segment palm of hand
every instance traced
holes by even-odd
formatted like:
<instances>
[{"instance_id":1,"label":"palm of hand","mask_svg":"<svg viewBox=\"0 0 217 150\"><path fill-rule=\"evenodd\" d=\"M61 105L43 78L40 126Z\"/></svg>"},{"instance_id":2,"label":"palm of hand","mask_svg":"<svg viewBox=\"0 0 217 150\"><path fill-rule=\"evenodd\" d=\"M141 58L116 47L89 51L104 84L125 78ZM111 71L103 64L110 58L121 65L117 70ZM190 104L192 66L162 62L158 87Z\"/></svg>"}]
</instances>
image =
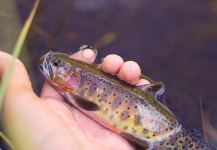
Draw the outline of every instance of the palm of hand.
<instances>
[{"instance_id":1,"label":"palm of hand","mask_svg":"<svg viewBox=\"0 0 217 150\"><path fill-rule=\"evenodd\" d=\"M66 150L77 149L89 149L87 150L107 149L111 150L122 149L126 150L132 148L127 141L117 134L101 126L86 116L76 109L64 103L62 98L57 91L52 88L48 83L45 83L41 94L41 98L34 94L33 90L32 90L28 75L23 65L20 61L16 61L14 69L11 76L5 96L4 105L4 123L12 140L15 145L15 149L38 149L43 150L62 149ZM112 56L108 61L115 58L114 62L119 65L110 64L106 61L102 66L107 71L118 74L118 76L128 82L134 83L139 78L140 72L140 68L136 64L129 63L129 65L134 67L128 67L128 64L123 62L122 58ZM5 53L1 52L0 55L0 77L2 77L10 61L11 56ZM95 56L86 58L81 57L80 51L72 56L73 57L90 63L94 60ZM130 68L136 74L134 76L132 73L130 77L126 76L126 72L129 72ZM117 66L112 68L111 66ZM146 82L140 82L141 84Z\"/></svg>"}]
</instances>

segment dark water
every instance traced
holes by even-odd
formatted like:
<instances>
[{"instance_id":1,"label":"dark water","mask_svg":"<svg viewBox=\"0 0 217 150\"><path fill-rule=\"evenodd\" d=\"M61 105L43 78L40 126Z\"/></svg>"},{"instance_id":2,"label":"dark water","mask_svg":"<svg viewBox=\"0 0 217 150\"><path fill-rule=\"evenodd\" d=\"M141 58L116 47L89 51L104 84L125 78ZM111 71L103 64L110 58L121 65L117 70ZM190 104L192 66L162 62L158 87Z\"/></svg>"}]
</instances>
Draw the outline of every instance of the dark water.
<instances>
[{"instance_id":1,"label":"dark water","mask_svg":"<svg viewBox=\"0 0 217 150\"><path fill-rule=\"evenodd\" d=\"M139 63L143 73L153 79L162 81L166 86L166 91L164 96L166 105L186 124L198 129L202 129L201 111L199 99L202 99L203 107L204 112L208 112L213 126L217 129L217 55L217 2L209 0L205 1L199 0L194 0L190 1L186 0L175 0L171 1L167 0L162 1L142 0L133 1L127 0L94 0L90 1L86 0L66 0L62 1L56 0L46 0L41 2L32 27L26 41L29 55L32 65L29 71L33 82L34 90L39 94L41 88L43 79L38 69L37 64L38 59L44 54L51 50L54 50L66 53L75 53L81 45L86 44L97 46L100 59L104 57L108 54L115 53L120 55L126 60L133 60ZM32 8L33 0L15 0L21 20L24 22ZM209 142L215 142L213 138L209 138ZM106 45L101 41L110 41ZM107 36L106 40L102 40L103 36Z\"/></svg>"}]
</instances>

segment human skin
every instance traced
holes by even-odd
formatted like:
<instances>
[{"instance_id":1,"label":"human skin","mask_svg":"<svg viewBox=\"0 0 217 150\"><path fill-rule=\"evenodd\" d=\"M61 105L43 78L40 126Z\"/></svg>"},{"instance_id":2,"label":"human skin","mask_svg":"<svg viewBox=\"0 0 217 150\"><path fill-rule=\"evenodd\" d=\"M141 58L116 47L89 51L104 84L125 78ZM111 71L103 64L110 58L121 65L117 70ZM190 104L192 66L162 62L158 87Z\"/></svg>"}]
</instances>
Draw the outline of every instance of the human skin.
<instances>
[{"instance_id":1,"label":"human skin","mask_svg":"<svg viewBox=\"0 0 217 150\"><path fill-rule=\"evenodd\" d=\"M8 134L14 144L15 149L22 150L54 150L58 149L67 150L121 150L129 150L134 148L123 138L119 135L101 126L76 109L67 105L63 102L63 98L49 83L45 82L40 96L37 96L32 89L30 80L26 70L21 61L16 60L15 65L13 70L4 96L3 115L4 120L3 121ZM148 81L144 80L139 80L139 76L141 72L139 65L132 61L124 62L120 56L114 54L106 56L101 65L102 69L109 73L116 74L121 79L132 84L139 85L148 84ZM91 49L85 49L87 50L80 51L72 55L73 58L92 64L96 56ZM2 79L3 75L8 67L9 64L12 57L8 54L0 51L0 78Z\"/></svg>"}]
</instances>

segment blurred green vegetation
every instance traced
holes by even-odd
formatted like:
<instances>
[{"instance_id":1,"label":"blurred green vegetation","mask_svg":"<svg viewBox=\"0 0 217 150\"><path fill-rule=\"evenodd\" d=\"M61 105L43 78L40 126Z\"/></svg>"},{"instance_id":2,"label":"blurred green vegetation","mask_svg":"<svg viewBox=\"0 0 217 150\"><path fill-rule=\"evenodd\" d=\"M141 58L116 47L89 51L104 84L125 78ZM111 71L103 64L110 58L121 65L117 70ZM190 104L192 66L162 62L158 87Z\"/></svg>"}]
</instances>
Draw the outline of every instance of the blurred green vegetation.
<instances>
[{"instance_id":1,"label":"blurred green vegetation","mask_svg":"<svg viewBox=\"0 0 217 150\"><path fill-rule=\"evenodd\" d=\"M15 45L16 42L22 26L22 24L20 20L20 16L17 10L16 0L0 0L0 42L0 50L11 54ZM30 57L29 53L25 45L22 48L22 54L21 54L19 59L21 59L24 63L29 70L31 68Z\"/></svg>"},{"instance_id":2,"label":"blurred green vegetation","mask_svg":"<svg viewBox=\"0 0 217 150\"><path fill-rule=\"evenodd\" d=\"M4 102L4 95L7 88L8 81L10 80L11 73L13 69L16 58L19 58L21 52L22 51L25 40L30 27L36 11L38 6L39 0L36 0L35 4L32 10L29 14L29 16L25 23L22 27L21 32L20 30L18 36L16 36L16 39L14 39L8 43L6 43L8 41L5 41L4 37L8 40L10 40L6 38L9 38L12 33L11 32L11 28L13 32L13 29L17 31L18 27L20 27L17 16L16 15L15 6L13 2L11 0L7 8L8 11L2 12L2 22L6 23L5 25L5 29L9 29L10 30L5 30L2 35L1 42L6 44L6 47L4 47L5 51L12 54L14 56L11 60L11 61L0 82L0 112L2 112L2 106ZM2 131L8 132L3 129L2 130L2 125L1 123L0 135L0 139L1 137L3 141L0 143L5 142L13 149L13 145L12 143ZM26 58L28 58L27 53L23 53L23 59L20 58L25 63L30 61ZM6 27L7 24L13 25L11 26ZM0 113L1 117L0 119L2 120L2 113L1 115ZM4 30L4 26L3 24L3 28ZM1 146L3 145L1 144L0 144ZM17 28L16 26L17 23ZM11 15L11 19L10 17Z\"/></svg>"}]
</instances>

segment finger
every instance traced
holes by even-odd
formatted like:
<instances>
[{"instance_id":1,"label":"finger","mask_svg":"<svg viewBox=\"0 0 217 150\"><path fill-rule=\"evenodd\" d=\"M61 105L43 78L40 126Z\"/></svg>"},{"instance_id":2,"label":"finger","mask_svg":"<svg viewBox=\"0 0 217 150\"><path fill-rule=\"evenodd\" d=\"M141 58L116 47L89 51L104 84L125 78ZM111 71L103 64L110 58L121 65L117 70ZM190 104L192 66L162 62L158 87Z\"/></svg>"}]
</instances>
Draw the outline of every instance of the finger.
<instances>
[{"instance_id":1,"label":"finger","mask_svg":"<svg viewBox=\"0 0 217 150\"><path fill-rule=\"evenodd\" d=\"M150 82L149 81L144 79L140 79L135 85L136 86L140 86L148 84L150 84Z\"/></svg>"},{"instance_id":2,"label":"finger","mask_svg":"<svg viewBox=\"0 0 217 150\"><path fill-rule=\"evenodd\" d=\"M5 95L5 99L8 98L12 97L17 94L20 94L20 90L21 91L25 90L26 92L31 93L33 92L31 85L31 83L29 79L29 77L25 68L23 64L20 60L16 59L14 65L13 69L9 78ZM0 50L0 78L2 79L4 74L5 74L7 69L8 69L11 62L13 58L12 56L4 52L1 52Z\"/></svg>"},{"instance_id":3,"label":"finger","mask_svg":"<svg viewBox=\"0 0 217 150\"><path fill-rule=\"evenodd\" d=\"M90 64L94 62L96 57L96 53L91 49L84 49L86 50L81 50L70 56L73 58L87 63L91 63Z\"/></svg>"},{"instance_id":4,"label":"finger","mask_svg":"<svg viewBox=\"0 0 217 150\"><path fill-rule=\"evenodd\" d=\"M139 77L141 73L141 70L139 66L136 62L132 61L128 61L124 63L121 67L117 75L119 78L131 84L134 84L139 81Z\"/></svg>"},{"instance_id":5,"label":"finger","mask_svg":"<svg viewBox=\"0 0 217 150\"><path fill-rule=\"evenodd\" d=\"M89 49L84 49L86 50L81 50L72 55L71 57L78 60L88 63L93 63L96 57L96 55L93 50ZM54 88L47 82L45 82L45 84L43 86L40 97L45 98L47 97L54 98L61 100L65 99L54 89L56 88Z\"/></svg>"},{"instance_id":6,"label":"finger","mask_svg":"<svg viewBox=\"0 0 217 150\"><path fill-rule=\"evenodd\" d=\"M122 58L120 56L113 54L106 56L103 61L101 65L101 66L103 70L112 74L117 74L119 71L124 62Z\"/></svg>"},{"instance_id":7,"label":"finger","mask_svg":"<svg viewBox=\"0 0 217 150\"><path fill-rule=\"evenodd\" d=\"M133 75L130 71L130 76L129 73L129 72L123 68L119 74L118 73L121 68L123 64L126 65L121 57L115 54L111 54L107 56L106 56L103 61L101 65L101 66L103 70L112 74L118 74L120 78L132 84L137 83L134 85L139 86L147 84L151 84L146 80L144 79L140 79L139 81L139 76L141 71L139 71L138 66L136 63L130 63L129 65L135 65L135 72L134 70ZM125 76L122 74L126 74ZM129 68L127 65L126 67ZM128 63L126 64L128 65ZM128 74L129 76L128 78Z\"/></svg>"}]
</instances>

